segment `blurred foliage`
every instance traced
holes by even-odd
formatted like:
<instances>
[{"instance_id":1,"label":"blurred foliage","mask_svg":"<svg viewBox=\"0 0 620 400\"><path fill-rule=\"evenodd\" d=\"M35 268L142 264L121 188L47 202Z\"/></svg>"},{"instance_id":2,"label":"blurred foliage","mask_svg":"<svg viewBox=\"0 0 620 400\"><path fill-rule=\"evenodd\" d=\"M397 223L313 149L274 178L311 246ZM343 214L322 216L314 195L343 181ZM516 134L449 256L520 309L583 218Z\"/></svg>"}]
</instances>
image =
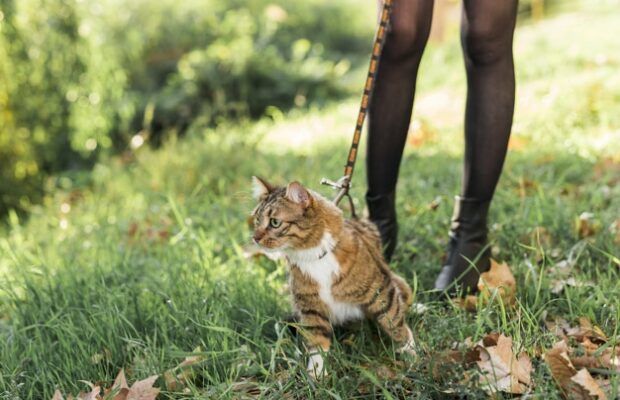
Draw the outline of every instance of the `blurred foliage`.
<instances>
[{"instance_id":1,"label":"blurred foliage","mask_svg":"<svg viewBox=\"0 0 620 400\"><path fill-rule=\"evenodd\" d=\"M133 138L158 144L166 134L181 134L191 127L216 125L223 120L252 118L289 108L324 100L343 93L338 79L349 69L349 58L366 53L372 33L373 6L365 13L351 12L357 8L355 1L297 0L277 4L267 0L190 0L186 1L106 0L91 2L83 0L0 0L0 215L11 209L25 210L42 196L43 180L53 172L88 168L102 155L127 149Z\"/></svg>"}]
</instances>

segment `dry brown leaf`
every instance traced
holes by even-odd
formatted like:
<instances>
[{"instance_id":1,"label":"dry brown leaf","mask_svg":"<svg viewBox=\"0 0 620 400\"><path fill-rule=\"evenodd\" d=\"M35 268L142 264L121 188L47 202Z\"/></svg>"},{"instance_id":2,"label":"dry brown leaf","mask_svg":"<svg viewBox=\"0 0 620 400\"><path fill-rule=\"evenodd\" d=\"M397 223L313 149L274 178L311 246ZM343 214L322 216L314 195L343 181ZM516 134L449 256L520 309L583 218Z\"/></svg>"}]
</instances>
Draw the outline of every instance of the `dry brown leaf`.
<instances>
[{"instance_id":1,"label":"dry brown leaf","mask_svg":"<svg viewBox=\"0 0 620 400\"><path fill-rule=\"evenodd\" d=\"M485 340L481 341L477 347L480 353L480 360L476 363L483 372L484 376L483 385L492 392L501 391L516 394L520 394L525 393L531 383L531 378L532 366L531 361L525 353L521 353L517 358L513 353L512 346L512 339L503 335L498 335L496 342L493 337L486 340L492 346L485 346Z\"/></svg>"},{"instance_id":2,"label":"dry brown leaf","mask_svg":"<svg viewBox=\"0 0 620 400\"><path fill-rule=\"evenodd\" d=\"M516 281L508 265L505 263L498 264L494 259L491 259L491 266L489 271L482 273L478 284L478 288L483 299L500 298L505 305L513 304L515 300L516 288Z\"/></svg>"},{"instance_id":3,"label":"dry brown leaf","mask_svg":"<svg viewBox=\"0 0 620 400\"><path fill-rule=\"evenodd\" d=\"M167 390L172 391L176 391L183 388L191 381L195 378L195 372L192 367L204 361L204 357L200 355L188 356L178 365L174 368L167 370L164 374L164 380ZM196 351L200 351L199 347Z\"/></svg>"},{"instance_id":4,"label":"dry brown leaf","mask_svg":"<svg viewBox=\"0 0 620 400\"><path fill-rule=\"evenodd\" d=\"M104 391L104 399L110 400L126 400L129 394L129 389L124 371L124 369L121 369L118 374L112 386ZM113 395L113 397L109 397Z\"/></svg>"},{"instance_id":5,"label":"dry brown leaf","mask_svg":"<svg viewBox=\"0 0 620 400\"><path fill-rule=\"evenodd\" d=\"M581 345L585 348L586 355L576 356L570 356L571 361L577 368L604 369L612 371L620 372L620 357L618 354L618 349L608 347L598 354L596 353L600 346L590 343L593 345L591 346L585 346L583 342Z\"/></svg>"},{"instance_id":6,"label":"dry brown leaf","mask_svg":"<svg viewBox=\"0 0 620 400\"><path fill-rule=\"evenodd\" d=\"M453 365L462 365L463 367L467 367L480 360L480 351L476 348L472 348L472 343L466 343L465 347L457 348L452 349L442 354L437 357L433 357L434 361L429 363L432 365L431 373L436 380L443 379L447 368ZM467 338L465 342L468 342Z\"/></svg>"},{"instance_id":7,"label":"dry brown leaf","mask_svg":"<svg viewBox=\"0 0 620 400\"><path fill-rule=\"evenodd\" d=\"M482 304L487 304L489 300L500 301L505 305L513 305L515 301L516 289L516 281L509 267L506 263L499 263L492 259L490 259L491 265L490 270L481 274L478 285L479 294L476 296L472 295L468 295L463 298L454 298L451 300L456 306L471 312L477 311L479 297L482 300Z\"/></svg>"},{"instance_id":8,"label":"dry brown leaf","mask_svg":"<svg viewBox=\"0 0 620 400\"><path fill-rule=\"evenodd\" d=\"M586 338L593 342L593 343L600 344L606 343L608 340L606 336L603 331L599 327L594 325L585 317L579 317L579 327L569 328L566 332L567 337L574 337L577 341L583 342Z\"/></svg>"},{"instance_id":9,"label":"dry brown leaf","mask_svg":"<svg viewBox=\"0 0 620 400\"><path fill-rule=\"evenodd\" d=\"M76 397L81 400L98 400L102 399L109 400L155 400L161 389L152 387L159 376L155 375L140 381L135 382L131 387L128 387L126 377L123 369L121 369L114 382L112 387L105 389L103 393L103 397L99 396L102 388L85 381L91 388L89 393L81 392ZM52 400L63 400L62 394L57 389ZM66 400L74 399L70 394Z\"/></svg>"},{"instance_id":10,"label":"dry brown leaf","mask_svg":"<svg viewBox=\"0 0 620 400\"><path fill-rule=\"evenodd\" d=\"M600 229L600 223L594 220L594 215L588 212L584 212L576 218L575 228L580 238L586 238L595 235Z\"/></svg>"},{"instance_id":11,"label":"dry brown leaf","mask_svg":"<svg viewBox=\"0 0 620 400\"><path fill-rule=\"evenodd\" d=\"M563 260L548 268L547 273L551 280L551 292L555 294L561 293L566 286L578 287L595 286L593 282L589 281L580 281L575 278L574 263L568 260Z\"/></svg>"},{"instance_id":12,"label":"dry brown leaf","mask_svg":"<svg viewBox=\"0 0 620 400\"><path fill-rule=\"evenodd\" d=\"M571 328L569 324L566 320L562 318L557 317L553 320L549 320L545 319L544 322L546 327L550 332L559 337L563 339L566 337L565 333L565 329Z\"/></svg>"},{"instance_id":13,"label":"dry brown leaf","mask_svg":"<svg viewBox=\"0 0 620 400\"><path fill-rule=\"evenodd\" d=\"M124 369L121 369L118 374L113 384L112 388L129 388L128 383L127 385L126 377L124 371Z\"/></svg>"},{"instance_id":14,"label":"dry brown leaf","mask_svg":"<svg viewBox=\"0 0 620 400\"><path fill-rule=\"evenodd\" d=\"M561 318L557 318L553 321L544 321L547 328L557 336L563 339L570 337L585 345L585 346L600 345L606 343L608 339L600 327L594 325L585 317L579 317L579 326L575 327L571 326L567 321Z\"/></svg>"},{"instance_id":15,"label":"dry brown leaf","mask_svg":"<svg viewBox=\"0 0 620 400\"><path fill-rule=\"evenodd\" d=\"M620 384L618 381L615 386L614 388L614 386L610 380L611 379L599 379L601 378L597 379L596 380L601 389L610 396L614 396L612 395L618 396L620 393ZM612 397L616 399L618 398L616 397Z\"/></svg>"},{"instance_id":16,"label":"dry brown leaf","mask_svg":"<svg viewBox=\"0 0 620 400\"><path fill-rule=\"evenodd\" d=\"M553 279L551 282L551 292L555 294L561 293L564 289L564 288L569 286L577 288L578 287L593 287L596 285L590 281L578 281L573 277L569 277L565 279Z\"/></svg>"},{"instance_id":17,"label":"dry brown leaf","mask_svg":"<svg viewBox=\"0 0 620 400\"><path fill-rule=\"evenodd\" d=\"M561 390L562 390L565 395L569 393L568 389L571 385L571 379L577 372L570 360L568 354L568 348L566 342L562 340L554 345L552 349L548 350L543 357L545 362L549 368L552 376Z\"/></svg>"},{"instance_id":18,"label":"dry brown leaf","mask_svg":"<svg viewBox=\"0 0 620 400\"><path fill-rule=\"evenodd\" d=\"M101 390L102 389L98 386L91 385L91 391L87 393L81 392L78 395L78 399L83 400L96 400L100 398L99 395Z\"/></svg>"},{"instance_id":19,"label":"dry brown leaf","mask_svg":"<svg viewBox=\"0 0 620 400\"><path fill-rule=\"evenodd\" d=\"M566 342L563 340L555 344L553 348L547 351L544 355L544 360L548 366L555 381L565 397L571 399L579 400L594 399L607 399L606 395L596 381L592 378L587 369L583 368L578 372L572 363L569 355L570 351Z\"/></svg>"},{"instance_id":20,"label":"dry brown leaf","mask_svg":"<svg viewBox=\"0 0 620 400\"><path fill-rule=\"evenodd\" d=\"M463 298L455 298L451 300L456 306L465 310L469 312L473 312L477 311L478 297L474 295L468 295Z\"/></svg>"},{"instance_id":21,"label":"dry brown leaf","mask_svg":"<svg viewBox=\"0 0 620 400\"><path fill-rule=\"evenodd\" d=\"M588 398L595 398L601 400L607 400L607 397L597 382L591 376L587 369L583 368L577 372L577 374L571 377L571 381L575 383L582 388L589 394Z\"/></svg>"},{"instance_id":22,"label":"dry brown leaf","mask_svg":"<svg viewBox=\"0 0 620 400\"><path fill-rule=\"evenodd\" d=\"M127 395L127 400L155 400L160 391L160 388L154 388L153 385L159 376L158 375L154 375L140 381L135 382L129 389L129 393Z\"/></svg>"}]
</instances>

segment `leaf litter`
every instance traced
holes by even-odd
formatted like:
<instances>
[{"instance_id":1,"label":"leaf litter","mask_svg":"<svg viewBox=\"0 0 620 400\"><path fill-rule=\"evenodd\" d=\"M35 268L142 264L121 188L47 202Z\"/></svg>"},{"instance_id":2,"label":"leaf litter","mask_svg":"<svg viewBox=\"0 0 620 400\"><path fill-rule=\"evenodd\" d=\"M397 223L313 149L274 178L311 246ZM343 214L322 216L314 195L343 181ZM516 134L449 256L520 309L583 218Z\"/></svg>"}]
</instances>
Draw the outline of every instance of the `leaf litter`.
<instances>
[{"instance_id":1,"label":"leaf litter","mask_svg":"<svg viewBox=\"0 0 620 400\"><path fill-rule=\"evenodd\" d=\"M581 317L575 327L562 318L545 322L546 328L560 339L553 347L545 352L542 357L564 397L570 399L608 399L613 391L608 376L620 373L620 350L609 344L609 340L601 328L593 324L585 317ZM469 371L474 365L478 368L481 388L492 394L498 391L515 394L524 394L532 387L531 374L533 369L531 360L526 353L514 354L512 339L502 334L494 333L487 335L473 346L471 337L439 357L439 361L433 369L433 374L437 379L440 369L447 364L460 364L466 369L464 381L470 381L474 375ZM469 311L476 311L480 304L487 304L496 298L506 305L515 304L516 282L508 265L491 260L491 270L482 274L478 284L479 294L475 296L467 296L463 299L452 299L457 305ZM561 273L572 268L566 262L555 266ZM589 228L579 234L587 237L595 233ZM572 285L569 280L562 285ZM536 359L541 354L534 354Z\"/></svg>"},{"instance_id":2,"label":"leaf litter","mask_svg":"<svg viewBox=\"0 0 620 400\"><path fill-rule=\"evenodd\" d=\"M67 395L67 400L77 399L82 400L155 400L161 390L153 386L159 375L154 375L142 380L136 382L130 387L128 386L124 371L125 370L121 369L111 387L105 389L101 393L102 387L86 382L91 388L91 392L81 392L75 397L71 395ZM64 400L65 398L59 390L56 390L51 400Z\"/></svg>"},{"instance_id":3,"label":"leaf litter","mask_svg":"<svg viewBox=\"0 0 620 400\"><path fill-rule=\"evenodd\" d=\"M481 274L478 284L478 295L468 295L463 298L452 299L452 302L459 307L472 312L476 311L479 303L486 304L493 302L500 302L506 305L510 306L515 304L517 287L515 278L511 271L510 267L505 263L499 263L492 258L490 270Z\"/></svg>"}]
</instances>

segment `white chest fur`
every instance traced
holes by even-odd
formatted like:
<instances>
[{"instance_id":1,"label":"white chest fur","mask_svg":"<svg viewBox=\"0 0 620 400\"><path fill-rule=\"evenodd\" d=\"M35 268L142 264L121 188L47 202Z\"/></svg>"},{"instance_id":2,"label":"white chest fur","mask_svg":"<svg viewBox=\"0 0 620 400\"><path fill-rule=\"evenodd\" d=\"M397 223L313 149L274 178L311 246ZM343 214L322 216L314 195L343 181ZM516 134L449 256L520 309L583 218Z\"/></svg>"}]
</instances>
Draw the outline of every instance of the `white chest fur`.
<instances>
[{"instance_id":1,"label":"white chest fur","mask_svg":"<svg viewBox=\"0 0 620 400\"><path fill-rule=\"evenodd\" d=\"M337 324L351 320L362 319L363 313L359 305L339 302L333 299L332 288L333 279L340 273L340 266L332 251L335 243L331 235L327 232L322 240L320 245L314 248L288 254L289 260L297 266L304 273L313 279L320 286L319 294L321 299L326 305L330 312L330 318L331 322Z\"/></svg>"}]
</instances>

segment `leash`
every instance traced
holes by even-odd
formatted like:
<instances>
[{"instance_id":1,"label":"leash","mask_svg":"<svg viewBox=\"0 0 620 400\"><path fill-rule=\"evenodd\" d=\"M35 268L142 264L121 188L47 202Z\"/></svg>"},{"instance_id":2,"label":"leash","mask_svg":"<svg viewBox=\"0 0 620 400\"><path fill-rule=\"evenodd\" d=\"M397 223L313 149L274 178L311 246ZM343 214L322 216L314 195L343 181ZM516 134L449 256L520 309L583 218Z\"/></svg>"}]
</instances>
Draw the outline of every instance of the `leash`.
<instances>
[{"instance_id":1,"label":"leash","mask_svg":"<svg viewBox=\"0 0 620 400\"><path fill-rule=\"evenodd\" d=\"M372 54L370 60L368 72L364 88L357 120L343 175L339 180L333 181L326 178L321 179L320 183L332 187L338 191L333 201L337 206L344 196L348 198L351 212L353 218L357 218L353 201L349 191L356 160L364 122L368 112L368 106L373 94L377 75L380 57L383 51L392 9L393 0L384 0L381 13L380 21L375 36Z\"/></svg>"}]
</instances>

